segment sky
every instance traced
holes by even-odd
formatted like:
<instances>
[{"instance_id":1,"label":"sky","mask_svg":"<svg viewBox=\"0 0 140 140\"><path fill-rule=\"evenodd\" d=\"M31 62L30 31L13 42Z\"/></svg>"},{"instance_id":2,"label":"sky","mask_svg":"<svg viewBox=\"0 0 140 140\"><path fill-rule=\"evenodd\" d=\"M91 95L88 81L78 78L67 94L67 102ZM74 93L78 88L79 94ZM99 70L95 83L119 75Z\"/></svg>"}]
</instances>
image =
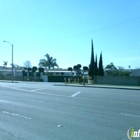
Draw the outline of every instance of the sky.
<instances>
[{"instance_id":1,"label":"sky","mask_svg":"<svg viewBox=\"0 0 140 140\"><path fill-rule=\"evenodd\" d=\"M30 61L32 66L38 66L39 60L46 57L43 55L48 54L57 59L57 63L59 66L59 68L65 68L72 67L77 64L81 64L83 66L89 66L90 62L91 54L91 39L93 39L94 47L94 55L98 54L97 55L98 61L101 51L103 56L103 66L105 66L112 62L116 67L121 66L127 69L129 65L133 69L140 68L140 8L140 0L40 0L0 0L0 66L2 66L4 61L8 61L8 66L10 66L11 62L12 53L11 49L12 49L11 45L3 41L5 40L13 44L14 48L14 64L23 66L24 61Z\"/></svg>"}]
</instances>

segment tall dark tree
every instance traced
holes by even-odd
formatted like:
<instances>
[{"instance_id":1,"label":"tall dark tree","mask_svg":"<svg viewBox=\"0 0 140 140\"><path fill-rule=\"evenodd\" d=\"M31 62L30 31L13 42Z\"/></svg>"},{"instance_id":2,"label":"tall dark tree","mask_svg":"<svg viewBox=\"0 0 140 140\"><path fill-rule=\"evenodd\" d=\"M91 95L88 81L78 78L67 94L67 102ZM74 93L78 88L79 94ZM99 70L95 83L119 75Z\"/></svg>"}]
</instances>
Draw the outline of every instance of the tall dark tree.
<instances>
[{"instance_id":1,"label":"tall dark tree","mask_svg":"<svg viewBox=\"0 0 140 140\"><path fill-rule=\"evenodd\" d=\"M94 69L95 67L94 75L98 76L96 75L98 75L98 71L97 62L98 64L97 59L97 53L96 55L95 64L94 62L95 66Z\"/></svg>"},{"instance_id":2,"label":"tall dark tree","mask_svg":"<svg viewBox=\"0 0 140 140\"><path fill-rule=\"evenodd\" d=\"M98 75L100 76L104 76L103 63L102 57L102 53L101 51L99 62L99 71Z\"/></svg>"},{"instance_id":3,"label":"tall dark tree","mask_svg":"<svg viewBox=\"0 0 140 140\"><path fill-rule=\"evenodd\" d=\"M94 76L94 51L93 44L93 40L91 40L91 62L90 62L88 75L93 78Z\"/></svg>"}]
</instances>

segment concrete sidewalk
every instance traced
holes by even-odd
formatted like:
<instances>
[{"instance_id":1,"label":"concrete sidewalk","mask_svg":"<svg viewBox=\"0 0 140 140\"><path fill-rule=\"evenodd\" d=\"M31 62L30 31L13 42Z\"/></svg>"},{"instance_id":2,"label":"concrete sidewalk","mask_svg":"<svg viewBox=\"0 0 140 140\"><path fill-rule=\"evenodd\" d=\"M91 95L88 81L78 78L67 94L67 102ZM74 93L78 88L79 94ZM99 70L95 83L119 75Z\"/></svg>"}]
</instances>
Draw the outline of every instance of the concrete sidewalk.
<instances>
[{"instance_id":1,"label":"concrete sidewalk","mask_svg":"<svg viewBox=\"0 0 140 140\"><path fill-rule=\"evenodd\" d=\"M120 89L133 90L140 90L140 86L128 86L114 85L100 85L96 84L92 85L85 84L87 85L77 84L71 84L65 83L67 84L63 83L58 83L56 84L55 82L54 86L63 86L76 87L81 87L94 88L105 88L116 89Z\"/></svg>"}]
</instances>

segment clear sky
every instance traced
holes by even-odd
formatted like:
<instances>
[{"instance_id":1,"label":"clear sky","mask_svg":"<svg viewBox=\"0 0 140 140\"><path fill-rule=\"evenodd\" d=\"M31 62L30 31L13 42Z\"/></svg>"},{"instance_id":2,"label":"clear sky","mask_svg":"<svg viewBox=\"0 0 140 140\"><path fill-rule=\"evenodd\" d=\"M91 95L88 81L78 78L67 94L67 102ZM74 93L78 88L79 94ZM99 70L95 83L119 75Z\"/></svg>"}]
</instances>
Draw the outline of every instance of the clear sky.
<instances>
[{"instance_id":1,"label":"clear sky","mask_svg":"<svg viewBox=\"0 0 140 140\"><path fill-rule=\"evenodd\" d=\"M131 68L136 68L140 67L140 0L0 0L0 65L3 65L3 61L8 61L8 67L11 62L11 48L9 44L2 41L4 40L8 41L14 45L14 64L17 64L23 66L23 63L28 60L31 61L32 66L38 66L39 60L46 57L43 56L48 53L51 56L57 59L57 62L60 68L64 68L73 67L73 65L80 64L83 66L88 66L90 62L91 52L91 39L93 39L94 45L94 51L97 55L99 61L99 57L101 50L103 55L103 65L105 66L111 62L113 62L115 66L122 66L127 69L130 64Z\"/></svg>"}]
</instances>

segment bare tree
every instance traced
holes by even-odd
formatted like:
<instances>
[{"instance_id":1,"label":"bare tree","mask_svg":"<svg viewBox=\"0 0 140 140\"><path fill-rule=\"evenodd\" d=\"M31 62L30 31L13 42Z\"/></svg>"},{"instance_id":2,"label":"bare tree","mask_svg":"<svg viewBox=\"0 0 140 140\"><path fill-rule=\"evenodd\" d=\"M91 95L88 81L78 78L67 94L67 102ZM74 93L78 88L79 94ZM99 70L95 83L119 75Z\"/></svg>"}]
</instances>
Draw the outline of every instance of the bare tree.
<instances>
[{"instance_id":1,"label":"bare tree","mask_svg":"<svg viewBox=\"0 0 140 140\"><path fill-rule=\"evenodd\" d=\"M25 61L24 63L24 67L29 68L31 67L31 62L29 61Z\"/></svg>"}]
</instances>

